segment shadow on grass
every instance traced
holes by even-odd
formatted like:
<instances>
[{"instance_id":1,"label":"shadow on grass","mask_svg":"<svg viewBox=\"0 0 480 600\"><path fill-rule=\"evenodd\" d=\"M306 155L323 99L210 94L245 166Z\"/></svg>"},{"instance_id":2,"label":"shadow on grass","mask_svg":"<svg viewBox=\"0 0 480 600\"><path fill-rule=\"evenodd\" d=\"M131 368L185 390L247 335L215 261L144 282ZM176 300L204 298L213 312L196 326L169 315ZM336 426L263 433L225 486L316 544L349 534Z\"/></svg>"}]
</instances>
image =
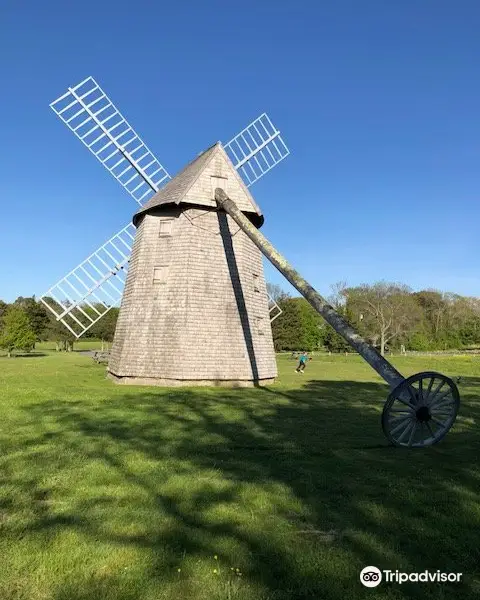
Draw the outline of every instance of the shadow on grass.
<instances>
[{"instance_id":1,"label":"shadow on grass","mask_svg":"<svg viewBox=\"0 0 480 600\"><path fill-rule=\"evenodd\" d=\"M83 581L79 580L69 582L62 587L55 596L55 600L96 600L100 599L117 600L142 600L143 597L141 591L132 588L126 589L125 583L121 577L110 574L106 575L102 575L87 579ZM118 589L123 589L119 596Z\"/></svg>"},{"instance_id":2,"label":"shadow on grass","mask_svg":"<svg viewBox=\"0 0 480 600\"><path fill-rule=\"evenodd\" d=\"M94 404L81 400L29 404L27 415L34 427L18 446L9 447L13 457L7 465L24 504L30 504L32 515L24 530L50 536L71 528L98 541L148 553L148 580L174 586L182 556L207 561L217 554L221 564L241 566L254 591L227 597L285 600L295 599L424 598L477 597L480 553L478 546L480 472L477 467L480 436L464 417L478 421L480 412L472 386L480 384L480 378L464 378L462 416L453 432L437 447L409 451L389 447L381 432L380 415L387 390L385 385L347 381L310 381L298 390L284 392L281 388L246 390L137 390ZM358 582L358 572L366 565L409 572L426 570L464 573L464 583L439 586L412 584L367 591ZM55 599L114 598L128 600L144 597L135 587L122 591L117 583L94 579L75 591L66 584ZM90 489L87 496L45 482L47 472L54 481L63 471L79 469L71 484L75 488L77 476ZM36 470L24 482L18 474L19 453L23 462L34 461ZM181 592L184 598L197 598L199 583ZM19 499L2 510L15 511Z\"/></svg>"}]
</instances>

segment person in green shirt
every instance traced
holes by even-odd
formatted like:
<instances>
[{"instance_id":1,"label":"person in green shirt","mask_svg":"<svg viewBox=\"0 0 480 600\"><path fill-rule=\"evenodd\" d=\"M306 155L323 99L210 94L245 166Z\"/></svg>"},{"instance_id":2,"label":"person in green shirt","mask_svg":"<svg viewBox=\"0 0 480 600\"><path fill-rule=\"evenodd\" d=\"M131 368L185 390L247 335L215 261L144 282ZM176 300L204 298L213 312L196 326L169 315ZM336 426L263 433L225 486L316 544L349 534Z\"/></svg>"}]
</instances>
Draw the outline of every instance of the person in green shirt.
<instances>
[{"instance_id":1,"label":"person in green shirt","mask_svg":"<svg viewBox=\"0 0 480 600\"><path fill-rule=\"evenodd\" d=\"M308 356L307 352L302 352L299 359L299 364L297 367L296 372L301 373L303 373L305 369L307 361L308 361Z\"/></svg>"}]
</instances>

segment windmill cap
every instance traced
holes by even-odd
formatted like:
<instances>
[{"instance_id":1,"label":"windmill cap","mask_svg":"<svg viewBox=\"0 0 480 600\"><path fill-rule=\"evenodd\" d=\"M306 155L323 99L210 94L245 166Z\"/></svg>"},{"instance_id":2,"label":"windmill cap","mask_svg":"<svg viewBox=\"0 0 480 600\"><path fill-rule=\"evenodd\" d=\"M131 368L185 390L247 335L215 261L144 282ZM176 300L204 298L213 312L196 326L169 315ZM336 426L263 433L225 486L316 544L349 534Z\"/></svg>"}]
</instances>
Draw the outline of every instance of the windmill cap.
<instances>
[{"instance_id":1,"label":"windmill cap","mask_svg":"<svg viewBox=\"0 0 480 600\"><path fill-rule=\"evenodd\" d=\"M188 164L141 208L133 215L133 223L136 227L140 218L149 212L160 207L183 204L193 206L217 209L216 201L209 194L212 178L218 177L223 180L225 174L228 175L228 184L232 186L238 200L237 204L240 209L251 221L257 227L263 226L264 218L258 206L233 165L220 142L216 142L200 154ZM201 177L208 178L208 181L202 181Z\"/></svg>"}]
</instances>

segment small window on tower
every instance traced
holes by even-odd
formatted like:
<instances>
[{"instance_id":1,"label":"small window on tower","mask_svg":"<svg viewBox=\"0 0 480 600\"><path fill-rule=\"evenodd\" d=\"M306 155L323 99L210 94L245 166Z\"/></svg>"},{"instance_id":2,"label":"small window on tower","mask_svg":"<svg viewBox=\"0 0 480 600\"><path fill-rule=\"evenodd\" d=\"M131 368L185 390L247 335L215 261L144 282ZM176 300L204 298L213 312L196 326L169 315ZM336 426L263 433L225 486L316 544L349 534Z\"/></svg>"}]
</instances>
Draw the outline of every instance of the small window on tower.
<instances>
[{"instance_id":1,"label":"small window on tower","mask_svg":"<svg viewBox=\"0 0 480 600\"><path fill-rule=\"evenodd\" d=\"M253 286L254 292L260 292L259 281L259 275L254 273L253 276Z\"/></svg>"},{"instance_id":2,"label":"small window on tower","mask_svg":"<svg viewBox=\"0 0 480 600\"><path fill-rule=\"evenodd\" d=\"M159 233L159 237L171 236L172 234L173 219L164 219L160 221Z\"/></svg>"},{"instance_id":3,"label":"small window on tower","mask_svg":"<svg viewBox=\"0 0 480 600\"><path fill-rule=\"evenodd\" d=\"M211 176L212 200L213 199L215 199L215 192L216 188L220 188L221 189L226 193L228 193L227 188L227 181L228 181L226 177L218 176Z\"/></svg>"},{"instance_id":4,"label":"small window on tower","mask_svg":"<svg viewBox=\"0 0 480 600\"><path fill-rule=\"evenodd\" d=\"M257 317L256 322L257 320L257 329L258 335L263 335L265 334L264 327L264 319L260 317Z\"/></svg>"},{"instance_id":5,"label":"small window on tower","mask_svg":"<svg viewBox=\"0 0 480 600\"><path fill-rule=\"evenodd\" d=\"M154 267L153 282L155 284L165 284L167 280L168 272L168 266L163 265L165 266L160 266Z\"/></svg>"}]
</instances>

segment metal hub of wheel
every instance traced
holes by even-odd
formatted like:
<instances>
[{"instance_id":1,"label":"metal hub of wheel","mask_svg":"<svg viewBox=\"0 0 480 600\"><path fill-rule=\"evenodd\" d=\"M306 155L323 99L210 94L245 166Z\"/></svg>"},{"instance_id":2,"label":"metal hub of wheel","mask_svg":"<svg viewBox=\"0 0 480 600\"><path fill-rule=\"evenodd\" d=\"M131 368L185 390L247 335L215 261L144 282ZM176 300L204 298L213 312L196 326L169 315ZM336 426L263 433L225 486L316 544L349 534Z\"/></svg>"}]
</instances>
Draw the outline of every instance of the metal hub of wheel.
<instances>
[{"instance_id":1,"label":"metal hub of wheel","mask_svg":"<svg viewBox=\"0 0 480 600\"><path fill-rule=\"evenodd\" d=\"M395 446L416 447L423 447L432 445L439 442L448 432L454 423L459 409L460 398L457 386L451 379L439 373L433 372L423 372L403 380L390 394L385 404L382 415L382 428L388 440Z\"/></svg>"}]
</instances>

